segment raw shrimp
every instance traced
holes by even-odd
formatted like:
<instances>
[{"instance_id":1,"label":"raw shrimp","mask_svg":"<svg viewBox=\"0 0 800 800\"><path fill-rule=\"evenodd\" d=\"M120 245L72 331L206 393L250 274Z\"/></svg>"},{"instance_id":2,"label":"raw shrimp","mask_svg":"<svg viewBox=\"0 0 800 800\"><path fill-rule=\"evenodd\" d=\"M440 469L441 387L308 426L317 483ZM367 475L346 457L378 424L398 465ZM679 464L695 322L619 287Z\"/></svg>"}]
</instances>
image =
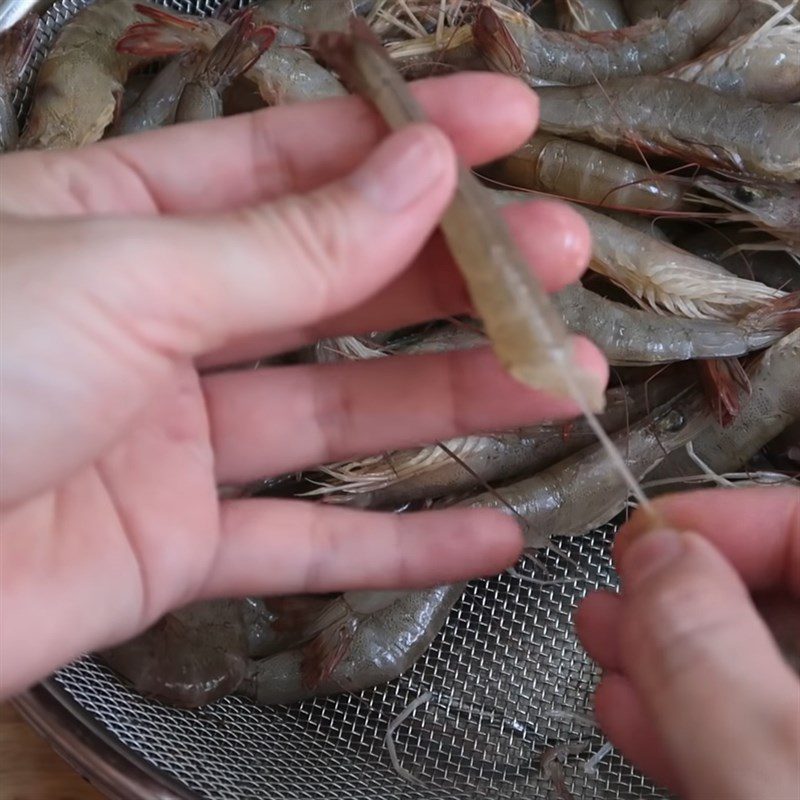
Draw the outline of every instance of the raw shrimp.
<instances>
[{"instance_id":1,"label":"raw shrimp","mask_svg":"<svg viewBox=\"0 0 800 800\"><path fill-rule=\"evenodd\" d=\"M455 196L440 225L448 246L466 281L471 297L500 361L514 378L531 386L574 398L592 410L601 410L605 396L594 378L575 369L571 362L571 342L547 295L535 279L494 204L491 195L463 165L460 169ZM427 118L367 27L353 24L354 35L326 34L316 37L315 48L351 86L375 105L393 129Z\"/></svg>"},{"instance_id":2,"label":"raw shrimp","mask_svg":"<svg viewBox=\"0 0 800 800\"><path fill-rule=\"evenodd\" d=\"M722 49L707 52L695 60L681 65L668 72L666 76L702 84L720 92L733 94L771 103L790 103L800 100L800 24L778 24L792 8L787 8L754 32L735 40Z\"/></svg>"},{"instance_id":3,"label":"raw shrimp","mask_svg":"<svg viewBox=\"0 0 800 800\"><path fill-rule=\"evenodd\" d=\"M368 603L363 613L355 610L308 644L252 663L238 692L263 705L293 703L309 697L357 691L390 681L411 667L430 645L445 623L451 608L463 592L464 583L427 590L401 593L356 592L343 594L342 603L355 602L353 595L362 595L365 601L368 595L396 595L389 604ZM337 638L344 632L344 640Z\"/></svg>"},{"instance_id":4,"label":"raw shrimp","mask_svg":"<svg viewBox=\"0 0 800 800\"><path fill-rule=\"evenodd\" d=\"M32 53L38 29L38 16L30 13L9 29L0 33L0 153L15 148L19 137L16 114L13 104L13 98L23 71Z\"/></svg>"},{"instance_id":5,"label":"raw shrimp","mask_svg":"<svg viewBox=\"0 0 800 800\"><path fill-rule=\"evenodd\" d=\"M621 0L556 0L556 5L558 10L560 27L564 30L578 33L585 32L614 30L627 27L629 23L622 5Z\"/></svg>"},{"instance_id":6,"label":"raw shrimp","mask_svg":"<svg viewBox=\"0 0 800 800\"><path fill-rule=\"evenodd\" d=\"M738 356L769 346L790 331L800 326L800 294L790 295L754 311L735 322L667 316L633 308L609 300L577 284L557 293L554 298L570 330L588 337L601 349L612 364L634 366L694 359L708 359Z\"/></svg>"},{"instance_id":7,"label":"raw shrimp","mask_svg":"<svg viewBox=\"0 0 800 800\"><path fill-rule=\"evenodd\" d=\"M541 191L597 205L618 208L669 210L680 208L686 190L678 178L654 175L649 168L614 154L586 144L545 134L536 134L522 148L481 171L484 175L510 186Z\"/></svg>"},{"instance_id":8,"label":"raw shrimp","mask_svg":"<svg viewBox=\"0 0 800 800\"><path fill-rule=\"evenodd\" d=\"M628 15L631 21L635 23L655 17L665 18L670 15L680 0L623 0L623 4Z\"/></svg>"},{"instance_id":9,"label":"raw shrimp","mask_svg":"<svg viewBox=\"0 0 800 800\"><path fill-rule=\"evenodd\" d=\"M604 83L613 78L657 73L695 57L729 24L738 11L739 0L685 0L665 19L648 20L622 30L579 34L543 29L526 15L494 1L488 5L504 27L503 38L512 38L524 65L525 77L530 81L577 85ZM420 39L409 45L395 47L393 56L402 59L413 54L418 59L423 53L455 66L466 61L475 67L474 48L479 45L481 52L487 53L487 37L479 35L470 43L471 31L465 28L459 35L459 49L451 47L441 50L437 40L429 36L425 42ZM491 15L484 13L481 18L486 22ZM467 54L471 44L472 55ZM451 60L455 55L457 63Z\"/></svg>"},{"instance_id":10,"label":"raw shrimp","mask_svg":"<svg viewBox=\"0 0 800 800\"><path fill-rule=\"evenodd\" d=\"M525 544L529 548L547 548L552 537L582 535L607 522L626 507L630 491L628 485L602 447L595 444L527 479L477 496L458 504L467 507L495 508L515 515L524 525ZM632 427L613 436L612 440L622 454L631 473L640 481L670 453L690 441L710 423L711 419L704 407L704 401L697 393L691 392L659 407Z\"/></svg>"},{"instance_id":11,"label":"raw shrimp","mask_svg":"<svg viewBox=\"0 0 800 800\"><path fill-rule=\"evenodd\" d=\"M197 68L202 56L199 51L190 51L172 58L158 73L129 108L123 112L118 121L112 128L112 134L117 135L129 134L158 128L174 121L177 106L184 88Z\"/></svg>"},{"instance_id":12,"label":"raw shrimp","mask_svg":"<svg viewBox=\"0 0 800 800\"><path fill-rule=\"evenodd\" d=\"M607 216L573 203L573 208L586 220L592 235L591 268L612 280L643 306L680 316L735 321L748 312L779 298L786 294L758 282L738 278L717 265L703 260L645 233L625 226ZM496 192L498 203L508 203L526 196L513 192Z\"/></svg>"},{"instance_id":13,"label":"raw shrimp","mask_svg":"<svg viewBox=\"0 0 800 800\"><path fill-rule=\"evenodd\" d=\"M657 153L734 172L744 172L786 181L800 180L800 108L789 105L774 105L720 93L703 86L669 78L645 76L635 79L619 79L600 85L580 87L544 87L539 90L541 128L548 132L573 138L588 139L609 146L636 146Z\"/></svg>"},{"instance_id":14,"label":"raw shrimp","mask_svg":"<svg viewBox=\"0 0 800 800\"><path fill-rule=\"evenodd\" d=\"M130 26L143 18L131 0L99 0L79 11L60 31L53 46L39 69L33 95L33 101L27 123L21 138L21 147L47 149L77 147L99 140L114 118L130 70L144 60L140 57L118 52L116 48L117 39Z\"/></svg>"},{"instance_id":15,"label":"raw shrimp","mask_svg":"<svg viewBox=\"0 0 800 800\"><path fill-rule=\"evenodd\" d=\"M704 259L718 264L737 276L747 279L758 279L763 283L774 288L792 292L800 292L800 271L797 264L789 254L781 250L774 250L770 248L759 250L754 247L751 235L741 230L729 233L719 229L718 228L696 230L676 240L677 246ZM744 245L754 248L746 252L738 245Z\"/></svg>"},{"instance_id":16,"label":"raw shrimp","mask_svg":"<svg viewBox=\"0 0 800 800\"><path fill-rule=\"evenodd\" d=\"M347 31L350 17L368 13L376 0L291 0L263 0L254 7L259 22L272 24L278 27L277 44L294 46L306 43L308 34L322 30Z\"/></svg>"},{"instance_id":17,"label":"raw shrimp","mask_svg":"<svg viewBox=\"0 0 800 800\"><path fill-rule=\"evenodd\" d=\"M738 38L749 34L769 21L775 12L783 8L794 4L797 0L747 0L741 3L740 10L727 28L715 39L709 45L708 50L716 50L725 47Z\"/></svg>"},{"instance_id":18,"label":"raw shrimp","mask_svg":"<svg viewBox=\"0 0 800 800\"><path fill-rule=\"evenodd\" d=\"M737 219L751 222L760 229L780 240L767 249L784 249L800 258L800 185L770 181L740 180L725 181L709 176L701 176L694 181L694 185L744 213ZM738 250L755 249L764 249L764 244L739 245Z\"/></svg>"},{"instance_id":19,"label":"raw shrimp","mask_svg":"<svg viewBox=\"0 0 800 800\"><path fill-rule=\"evenodd\" d=\"M308 53L295 47L277 45L264 52L243 76L255 84L264 102L273 105L342 96L346 93L340 82L327 70L318 64ZM152 22L133 26L119 42L118 48L124 52L155 58L196 49L208 52L214 48L228 29L228 24L215 19L192 19L160 9L146 11Z\"/></svg>"},{"instance_id":20,"label":"raw shrimp","mask_svg":"<svg viewBox=\"0 0 800 800\"><path fill-rule=\"evenodd\" d=\"M760 449L786 429L800 420L800 331L796 331L772 346L749 370L751 392L733 423L726 428L715 421L692 441L695 457L717 474L734 471L746 464ZM654 481L697 473L697 461L684 451L674 453L650 476Z\"/></svg>"},{"instance_id":21,"label":"raw shrimp","mask_svg":"<svg viewBox=\"0 0 800 800\"><path fill-rule=\"evenodd\" d=\"M236 599L200 602L169 614L144 633L130 641L100 654L102 659L131 682L139 692L177 706L193 708L208 704L236 690L246 674L247 664L247 639L244 627L241 602Z\"/></svg>"},{"instance_id":22,"label":"raw shrimp","mask_svg":"<svg viewBox=\"0 0 800 800\"><path fill-rule=\"evenodd\" d=\"M212 119L221 116L223 111L222 94L237 76L247 70L272 43L275 37L275 28L267 26L256 28L251 10L239 16L213 49L208 53L184 88L177 106L175 116L176 122L192 121Z\"/></svg>"},{"instance_id":23,"label":"raw shrimp","mask_svg":"<svg viewBox=\"0 0 800 800\"><path fill-rule=\"evenodd\" d=\"M322 469L326 477L324 484L309 495L322 495L331 500L361 507L386 509L397 508L411 502L455 495L480 489L484 484L507 480L543 469L596 441L593 433L584 420L578 419L566 424L551 423L521 428L513 431L463 437L435 445L392 452L358 461L331 465ZM612 388L607 392L606 411L598 418L607 432L614 432L644 416L650 409L672 397L682 381L671 374L642 385Z\"/></svg>"},{"instance_id":24,"label":"raw shrimp","mask_svg":"<svg viewBox=\"0 0 800 800\"><path fill-rule=\"evenodd\" d=\"M768 444L765 449L765 453L768 460L780 468L797 470L800 466L800 419L789 425L786 429Z\"/></svg>"}]
</instances>

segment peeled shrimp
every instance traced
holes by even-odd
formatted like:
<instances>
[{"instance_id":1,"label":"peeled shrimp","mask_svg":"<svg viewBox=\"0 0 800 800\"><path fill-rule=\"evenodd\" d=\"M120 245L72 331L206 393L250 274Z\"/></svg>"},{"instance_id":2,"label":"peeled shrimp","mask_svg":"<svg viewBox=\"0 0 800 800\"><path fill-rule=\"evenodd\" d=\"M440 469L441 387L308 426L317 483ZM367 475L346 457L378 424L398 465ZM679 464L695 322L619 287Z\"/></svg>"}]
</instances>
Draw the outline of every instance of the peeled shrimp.
<instances>
[{"instance_id":1,"label":"peeled shrimp","mask_svg":"<svg viewBox=\"0 0 800 800\"><path fill-rule=\"evenodd\" d=\"M603 448L595 444L529 478L490 492L485 492L458 505L473 507L492 508L511 513L523 523L526 546L530 548L548 548L552 537L582 535L609 521L626 507L629 495L629 487ZM700 396L692 392L659 407L637 424L611 437L632 474L640 481L670 453L690 441L711 422Z\"/></svg>"},{"instance_id":2,"label":"peeled shrimp","mask_svg":"<svg viewBox=\"0 0 800 800\"><path fill-rule=\"evenodd\" d=\"M13 104L13 97L24 69L32 53L38 28L38 16L30 13L9 29L0 33L0 153L16 147L19 136L16 113Z\"/></svg>"},{"instance_id":3,"label":"peeled shrimp","mask_svg":"<svg viewBox=\"0 0 800 800\"><path fill-rule=\"evenodd\" d=\"M777 14L764 26L749 34L734 40L724 48L704 53L696 60L680 65L667 73L668 77L699 83L720 92L729 93L771 103L790 103L800 100L800 24L778 24L791 8Z\"/></svg>"},{"instance_id":4,"label":"peeled shrimp","mask_svg":"<svg viewBox=\"0 0 800 800\"><path fill-rule=\"evenodd\" d=\"M144 18L134 6L133 0L99 0L83 8L63 26L38 72L29 117L21 138L21 147L47 149L77 147L99 140L113 119L124 90L124 84L131 69L145 59L140 57L118 52L116 48L117 39L129 26Z\"/></svg>"},{"instance_id":5,"label":"peeled shrimp","mask_svg":"<svg viewBox=\"0 0 800 800\"><path fill-rule=\"evenodd\" d=\"M238 692L263 705L293 703L309 697L357 691L393 680L413 665L429 646L443 626L452 607L463 591L464 583L427 590L401 593L358 592L347 593L338 601L341 605L365 603L363 611L354 609L325 629L313 640L307 644L252 663ZM382 602L392 594L391 602Z\"/></svg>"},{"instance_id":6,"label":"peeled shrimp","mask_svg":"<svg viewBox=\"0 0 800 800\"><path fill-rule=\"evenodd\" d=\"M588 337L601 349L612 364L643 365L694 359L708 359L738 356L769 346L800 325L800 294L776 300L774 307L768 306L754 311L735 322L667 316L633 308L611 301L575 284L556 294L555 299L569 329Z\"/></svg>"},{"instance_id":7,"label":"peeled shrimp","mask_svg":"<svg viewBox=\"0 0 800 800\"><path fill-rule=\"evenodd\" d=\"M537 134L515 152L481 171L490 178L511 186L541 191L586 202L595 205L634 209L671 210L681 207L686 189L679 180L670 176L658 176L645 166L587 144L544 134Z\"/></svg>"},{"instance_id":8,"label":"peeled shrimp","mask_svg":"<svg viewBox=\"0 0 800 800\"><path fill-rule=\"evenodd\" d=\"M590 140L609 146L637 146L653 152L720 169L787 181L800 180L800 108L789 105L774 105L716 92L706 87L669 78L647 76L634 79L619 79L599 85L579 87L544 87L539 90L541 129L557 135Z\"/></svg>"}]
</instances>

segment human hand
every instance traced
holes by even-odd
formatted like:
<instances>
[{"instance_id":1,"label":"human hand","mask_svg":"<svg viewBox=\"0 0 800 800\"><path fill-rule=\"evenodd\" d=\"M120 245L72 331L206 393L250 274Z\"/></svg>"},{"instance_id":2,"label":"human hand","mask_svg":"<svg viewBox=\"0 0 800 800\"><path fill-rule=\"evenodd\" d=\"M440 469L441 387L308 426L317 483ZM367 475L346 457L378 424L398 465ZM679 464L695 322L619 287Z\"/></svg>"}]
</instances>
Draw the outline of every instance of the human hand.
<instances>
[{"instance_id":1,"label":"human hand","mask_svg":"<svg viewBox=\"0 0 800 800\"><path fill-rule=\"evenodd\" d=\"M306 502L268 499L218 500L216 487L474 431L572 416L574 404L529 391L508 378L488 351L387 359L369 363L197 371L271 355L329 336L400 326L467 311L466 293L439 237L428 240L455 189L455 151L468 163L486 162L521 144L535 126L536 99L516 81L500 76L464 75L418 83L413 90L439 126L417 125L389 137L375 115L355 97L278 109L104 142L78 151L3 156L2 231L2 538L2 693L14 692L83 651L110 646L140 632L168 610L200 598L434 585L497 571L515 559L522 543L514 521L496 512L457 509L400 516L367 513ZM577 279L588 261L588 233L581 219L563 205L539 202L514 205L504 213L547 288L555 289ZM606 364L593 346L580 342L579 361L605 381Z\"/></svg>"},{"instance_id":2,"label":"human hand","mask_svg":"<svg viewBox=\"0 0 800 800\"><path fill-rule=\"evenodd\" d=\"M790 606L795 649L800 641L800 491L796 488L757 488L737 490L719 489L664 497L655 505L671 530L647 531L645 515L638 513L619 532L613 555L622 581L621 595L601 591L587 597L577 611L576 628L588 652L603 668L603 677L595 696L596 719L612 743L643 772L688 800L796 800L800 795L800 680L783 658L749 593L768 593L772 607Z\"/></svg>"}]
</instances>

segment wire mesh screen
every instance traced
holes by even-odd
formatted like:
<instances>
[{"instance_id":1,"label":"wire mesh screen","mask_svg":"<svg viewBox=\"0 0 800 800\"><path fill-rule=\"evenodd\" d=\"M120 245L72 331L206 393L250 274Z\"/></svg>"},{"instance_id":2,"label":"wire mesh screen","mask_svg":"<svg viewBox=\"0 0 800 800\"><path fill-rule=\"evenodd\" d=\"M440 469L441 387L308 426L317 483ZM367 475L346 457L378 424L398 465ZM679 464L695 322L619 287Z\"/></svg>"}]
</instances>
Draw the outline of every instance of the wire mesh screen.
<instances>
[{"instance_id":1,"label":"wire mesh screen","mask_svg":"<svg viewBox=\"0 0 800 800\"><path fill-rule=\"evenodd\" d=\"M146 761L168 773L204 798L269 798L279 800L352 798L356 800L446 798L544 798L552 796L552 783L542 772L542 758L549 749L565 743L583 743L586 749L566 759L566 782L575 798L664 798L614 753L601 761L594 773L586 773L584 763L603 743L598 733L583 719L590 714L590 693L599 675L575 639L570 618L578 600L593 587L615 585L608 554L614 526L607 526L590 537L562 542L563 553L542 556L543 567L526 558L515 574L471 584L451 614L440 636L415 667L391 684L357 694L308 701L291 707L260 708L241 698L227 698L198 712L177 710L142 698L95 660L87 658L61 671L55 678L80 705ZM410 703L428 691L434 695L394 733L399 762L417 780L411 784L394 770L384 740L387 727Z\"/></svg>"},{"instance_id":2,"label":"wire mesh screen","mask_svg":"<svg viewBox=\"0 0 800 800\"><path fill-rule=\"evenodd\" d=\"M575 639L570 618L578 600L593 587L615 585L608 552L614 529L610 524L592 536L561 542L562 552L543 554L538 564L529 558L518 567L518 573L471 584L453 610L442 633L415 666L391 684L356 694L308 701L291 707L261 708L242 698L230 697L197 712L177 710L139 696L90 656L60 671L54 678L77 703L144 761L166 772L201 797L218 799L327 800L345 798L377 800L439 798L543 798L555 796L552 781L542 774L542 757L564 743L585 745L581 754L570 754L564 767L566 783L574 797L601 800L664 797L614 753L602 760L594 772L584 770L585 760L598 750L603 741L585 717L591 714L590 693L599 676ZM34 73L59 27L86 2L79 0L60 0L45 12L35 54L16 98L21 117L28 107ZM411 783L394 770L384 740L387 727L410 703L429 691L433 697L414 711L395 734L399 763L415 780ZM214 0L176 0L161 3L185 12L210 13L219 4Z\"/></svg>"}]
</instances>

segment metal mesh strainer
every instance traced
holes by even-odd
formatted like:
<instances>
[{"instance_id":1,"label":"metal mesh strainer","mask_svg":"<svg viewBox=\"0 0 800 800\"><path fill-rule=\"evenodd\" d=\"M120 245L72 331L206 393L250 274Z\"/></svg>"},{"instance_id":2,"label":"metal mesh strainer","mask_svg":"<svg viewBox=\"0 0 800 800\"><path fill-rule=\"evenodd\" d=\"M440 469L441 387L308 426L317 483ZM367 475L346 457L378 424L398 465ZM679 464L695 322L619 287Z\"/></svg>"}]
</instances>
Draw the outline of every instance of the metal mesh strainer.
<instances>
[{"instance_id":1,"label":"metal mesh strainer","mask_svg":"<svg viewBox=\"0 0 800 800\"><path fill-rule=\"evenodd\" d=\"M596 774L585 774L580 761L600 747L600 735L574 715L591 714L589 699L598 674L575 641L570 618L577 601L591 588L615 583L608 552L614 529L610 524L589 537L563 542L564 555L545 554L548 584L531 582L532 560L518 567L523 575L473 583L451 613L445 629L413 669L389 685L357 694L304 702L292 707L260 708L241 698L227 698L199 712L180 711L140 697L97 661L87 657L57 673L46 685L48 698L62 707L61 723L37 721L58 740L58 726L85 729L86 735L61 746L75 763L87 763L74 744L80 738L82 752L93 747L88 731L96 731L130 756L117 773L137 783L137 764L147 768L151 788L155 768L169 778L173 790L140 789L137 797L193 796L216 799L329 800L348 798L355 800L438 800L446 798L545 798L551 796L550 783L540 775L540 757L550 746L582 740L588 745L585 756L571 758L566 767L567 783L577 798L606 799L665 798L614 753L600 763ZM36 53L17 97L21 114L27 105L33 76L56 30L86 1L60 0L47 9ZM420 780L409 784L393 770L383 739L388 724L413 700L429 690L437 699L416 710L395 735L400 763ZM168 0L162 4L187 12L210 13L218 0ZM121 783L114 788L122 796L132 796Z\"/></svg>"}]
</instances>

